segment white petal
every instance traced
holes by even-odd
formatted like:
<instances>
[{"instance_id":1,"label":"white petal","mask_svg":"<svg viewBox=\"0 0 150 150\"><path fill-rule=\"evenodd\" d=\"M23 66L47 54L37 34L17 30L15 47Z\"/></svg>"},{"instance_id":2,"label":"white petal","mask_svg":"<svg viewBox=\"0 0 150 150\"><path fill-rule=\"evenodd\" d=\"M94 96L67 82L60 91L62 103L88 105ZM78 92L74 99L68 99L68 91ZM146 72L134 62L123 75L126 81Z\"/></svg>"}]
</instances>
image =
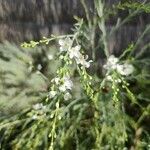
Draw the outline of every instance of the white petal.
<instances>
[{"instance_id":1,"label":"white petal","mask_svg":"<svg viewBox=\"0 0 150 150\"><path fill-rule=\"evenodd\" d=\"M82 48L80 47L82 46L78 45L74 47L76 51L78 51Z\"/></svg>"},{"instance_id":2,"label":"white petal","mask_svg":"<svg viewBox=\"0 0 150 150\"><path fill-rule=\"evenodd\" d=\"M39 117L37 115L33 115L32 118L34 120L35 120Z\"/></svg>"},{"instance_id":3,"label":"white petal","mask_svg":"<svg viewBox=\"0 0 150 150\"><path fill-rule=\"evenodd\" d=\"M65 41L61 39L58 41L59 45L63 46Z\"/></svg>"},{"instance_id":4,"label":"white petal","mask_svg":"<svg viewBox=\"0 0 150 150\"><path fill-rule=\"evenodd\" d=\"M40 64L38 64L37 69L40 70L42 69L42 65Z\"/></svg>"},{"instance_id":5,"label":"white petal","mask_svg":"<svg viewBox=\"0 0 150 150\"><path fill-rule=\"evenodd\" d=\"M65 92L64 99L67 100L68 100L72 98L71 94L67 92L66 94Z\"/></svg>"},{"instance_id":6,"label":"white petal","mask_svg":"<svg viewBox=\"0 0 150 150\"><path fill-rule=\"evenodd\" d=\"M85 67L88 68L90 67L90 62L85 62Z\"/></svg>"},{"instance_id":7,"label":"white petal","mask_svg":"<svg viewBox=\"0 0 150 150\"><path fill-rule=\"evenodd\" d=\"M34 105L33 104L33 109L37 110L42 108L43 107L42 103L38 103Z\"/></svg>"},{"instance_id":8,"label":"white petal","mask_svg":"<svg viewBox=\"0 0 150 150\"><path fill-rule=\"evenodd\" d=\"M59 87L59 89L61 92L65 92L66 91L66 87L63 85Z\"/></svg>"},{"instance_id":9,"label":"white petal","mask_svg":"<svg viewBox=\"0 0 150 150\"><path fill-rule=\"evenodd\" d=\"M53 55L49 54L48 55L48 59L51 60L53 59Z\"/></svg>"},{"instance_id":10,"label":"white petal","mask_svg":"<svg viewBox=\"0 0 150 150\"><path fill-rule=\"evenodd\" d=\"M60 80L61 79L57 77L52 80L58 85Z\"/></svg>"},{"instance_id":11,"label":"white petal","mask_svg":"<svg viewBox=\"0 0 150 150\"><path fill-rule=\"evenodd\" d=\"M112 55L108 58L108 62L110 62L111 64L115 64L120 60L117 58L113 55Z\"/></svg>"},{"instance_id":12,"label":"white petal","mask_svg":"<svg viewBox=\"0 0 150 150\"><path fill-rule=\"evenodd\" d=\"M49 94L49 98L54 98L56 96L57 92L55 91L50 91Z\"/></svg>"},{"instance_id":13,"label":"white petal","mask_svg":"<svg viewBox=\"0 0 150 150\"><path fill-rule=\"evenodd\" d=\"M112 76L109 75L105 78L109 81L112 81L112 79L113 81Z\"/></svg>"},{"instance_id":14,"label":"white petal","mask_svg":"<svg viewBox=\"0 0 150 150\"><path fill-rule=\"evenodd\" d=\"M60 47L60 52L62 52L66 50L62 47Z\"/></svg>"},{"instance_id":15,"label":"white petal","mask_svg":"<svg viewBox=\"0 0 150 150\"><path fill-rule=\"evenodd\" d=\"M118 73L122 74L120 75L125 75L125 76L129 75L133 72L134 68L131 64L125 64L121 65L117 65L117 69Z\"/></svg>"}]
</instances>

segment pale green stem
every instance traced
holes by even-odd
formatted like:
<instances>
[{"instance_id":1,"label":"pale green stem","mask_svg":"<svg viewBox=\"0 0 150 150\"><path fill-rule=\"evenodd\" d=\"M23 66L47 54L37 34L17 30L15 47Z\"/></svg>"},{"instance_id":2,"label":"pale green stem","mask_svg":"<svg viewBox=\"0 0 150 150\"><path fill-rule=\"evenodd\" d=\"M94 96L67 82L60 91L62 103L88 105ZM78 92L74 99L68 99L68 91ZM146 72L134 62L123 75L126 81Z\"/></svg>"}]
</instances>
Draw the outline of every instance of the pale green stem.
<instances>
[{"instance_id":1,"label":"pale green stem","mask_svg":"<svg viewBox=\"0 0 150 150\"><path fill-rule=\"evenodd\" d=\"M106 26L105 23L104 8L104 3L100 0L95 0L95 6L100 20L98 24L100 29L102 32L102 39L104 47L104 52L107 58L109 57L108 45L107 40Z\"/></svg>"}]
</instances>

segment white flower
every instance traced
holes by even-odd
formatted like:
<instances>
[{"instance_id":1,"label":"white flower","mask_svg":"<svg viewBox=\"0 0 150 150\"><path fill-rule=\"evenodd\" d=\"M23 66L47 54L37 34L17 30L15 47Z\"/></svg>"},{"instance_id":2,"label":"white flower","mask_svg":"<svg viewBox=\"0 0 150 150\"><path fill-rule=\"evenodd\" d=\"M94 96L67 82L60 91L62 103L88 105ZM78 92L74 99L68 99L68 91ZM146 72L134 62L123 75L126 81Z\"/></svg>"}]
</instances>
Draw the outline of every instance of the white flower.
<instances>
[{"instance_id":1,"label":"white flower","mask_svg":"<svg viewBox=\"0 0 150 150\"><path fill-rule=\"evenodd\" d=\"M119 64L119 59L115 57L112 55L108 58L107 62L103 67L108 70L115 70L122 75L128 76L129 75L134 71L134 67L130 64L125 63L123 64ZM122 81L119 80L115 81L120 83Z\"/></svg>"},{"instance_id":2,"label":"white flower","mask_svg":"<svg viewBox=\"0 0 150 150\"><path fill-rule=\"evenodd\" d=\"M59 42L60 48L60 52L67 51L71 45L72 41L70 38L65 38L67 39L62 40L64 39L60 39Z\"/></svg>"},{"instance_id":3,"label":"white flower","mask_svg":"<svg viewBox=\"0 0 150 150\"><path fill-rule=\"evenodd\" d=\"M60 78L59 77L56 77L50 81L53 82L57 85L59 84L60 80Z\"/></svg>"},{"instance_id":4,"label":"white flower","mask_svg":"<svg viewBox=\"0 0 150 150\"><path fill-rule=\"evenodd\" d=\"M47 55L49 56L47 56L49 60L52 60L53 59L53 55L49 54Z\"/></svg>"},{"instance_id":5,"label":"white flower","mask_svg":"<svg viewBox=\"0 0 150 150\"><path fill-rule=\"evenodd\" d=\"M60 81L60 78L55 78L55 83L58 85Z\"/></svg>"},{"instance_id":6,"label":"white flower","mask_svg":"<svg viewBox=\"0 0 150 150\"><path fill-rule=\"evenodd\" d=\"M38 110L43 108L43 104L41 103L36 103L38 104L33 105L33 109Z\"/></svg>"},{"instance_id":7,"label":"white flower","mask_svg":"<svg viewBox=\"0 0 150 150\"><path fill-rule=\"evenodd\" d=\"M112 76L108 75L106 78L106 80L111 81L113 80Z\"/></svg>"},{"instance_id":8,"label":"white flower","mask_svg":"<svg viewBox=\"0 0 150 150\"><path fill-rule=\"evenodd\" d=\"M81 63L84 67L89 68L90 67L90 63L94 61L91 60L89 61L84 61Z\"/></svg>"},{"instance_id":9,"label":"white flower","mask_svg":"<svg viewBox=\"0 0 150 150\"><path fill-rule=\"evenodd\" d=\"M108 58L107 62L103 67L108 70L112 69L116 69L118 61L120 60L113 55L112 55Z\"/></svg>"},{"instance_id":10,"label":"white flower","mask_svg":"<svg viewBox=\"0 0 150 150\"><path fill-rule=\"evenodd\" d=\"M59 89L61 92L65 92L67 90L65 86L63 85L62 84L59 88Z\"/></svg>"},{"instance_id":11,"label":"white flower","mask_svg":"<svg viewBox=\"0 0 150 150\"><path fill-rule=\"evenodd\" d=\"M35 120L39 117L37 116L36 114L32 116L32 119Z\"/></svg>"},{"instance_id":12,"label":"white flower","mask_svg":"<svg viewBox=\"0 0 150 150\"><path fill-rule=\"evenodd\" d=\"M50 91L49 94L49 98L54 98L56 96L57 92L55 91Z\"/></svg>"},{"instance_id":13,"label":"white flower","mask_svg":"<svg viewBox=\"0 0 150 150\"><path fill-rule=\"evenodd\" d=\"M79 45L78 45L74 47L69 50L69 56L71 59L75 57L75 58L79 58L81 54L80 53L81 46Z\"/></svg>"},{"instance_id":14,"label":"white flower","mask_svg":"<svg viewBox=\"0 0 150 150\"><path fill-rule=\"evenodd\" d=\"M42 65L40 64L38 64L37 69L40 70L42 69Z\"/></svg>"},{"instance_id":15,"label":"white flower","mask_svg":"<svg viewBox=\"0 0 150 150\"><path fill-rule=\"evenodd\" d=\"M64 94L64 99L67 100L71 99L72 97L72 95L68 92Z\"/></svg>"},{"instance_id":16,"label":"white flower","mask_svg":"<svg viewBox=\"0 0 150 150\"><path fill-rule=\"evenodd\" d=\"M65 92L67 90L71 90L73 86L73 83L70 79L70 77L66 76L64 77L63 78L63 83L59 88L60 91Z\"/></svg>"},{"instance_id":17,"label":"white flower","mask_svg":"<svg viewBox=\"0 0 150 150\"><path fill-rule=\"evenodd\" d=\"M108 62L112 63L110 64L114 64L118 63L119 59L117 58L113 55L112 55L108 58Z\"/></svg>"},{"instance_id":18,"label":"white flower","mask_svg":"<svg viewBox=\"0 0 150 150\"><path fill-rule=\"evenodd\" d=\"M90 67L90 63L93 62L92 60L88 61L86 61L88 57L86 58L85 59L83 55L80 55L78 59L77 57L76 60L77 64L80 64L85 67L88 68Z\"/></svg>"},{"instance_id":19,"label":"white flower","mask_svg":"<svg viewBox=\"0 0 150 150\"><path fill-rule=\"evenodd\" d=\"M63 78L64 82L64 87L65 85L66 89L70 89L71 90L73 86L73 82L71 81L70 77L66 76Z\"/></svg>"},{"instance_id":20,"label":"white flower","mask_svg":"<svg viewBox=\"0 0 150 150\"><path fill-rule=\"evenodd\" d=\"M130 64L124 63L126 64L119 65L118 63L117 68L118 73L121 73L119 74L127 76L133 73L134 69L134 67Z\"/></svg>"}]
</instances>

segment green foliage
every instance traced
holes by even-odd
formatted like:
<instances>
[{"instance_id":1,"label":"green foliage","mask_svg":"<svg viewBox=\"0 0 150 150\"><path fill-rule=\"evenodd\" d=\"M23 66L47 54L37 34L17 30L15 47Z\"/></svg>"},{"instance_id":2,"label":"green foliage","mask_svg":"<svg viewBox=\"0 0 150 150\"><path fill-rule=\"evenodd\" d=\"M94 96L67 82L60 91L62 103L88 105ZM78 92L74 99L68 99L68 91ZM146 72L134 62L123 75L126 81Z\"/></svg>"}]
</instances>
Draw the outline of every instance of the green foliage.
<instances>
[{"instance_id":1,"label":"green foliage","mask_svg":"<svg viewBox=\"0 0 150 150\"><path fill-rule=\"evenodd\" d=\"M117 7L120 9L124 10L128 8L129 9L135 10L139 10L143 12L150 13L150 3L146 3L146 5L143 1L143 3L137 2L125 2L123 3L119 3Z\"/></svg>"},{"instance_id":2,"label":"green foliage","mask_svg":"<svg viewBox=\"0 0 150 150\"><path fill-rule=\"evenodd\" d=\"M48 78L52 78L59 63L58 61L53 60L53 63L54 69L51 65L51 61L49 57L53 57L54 56L56 52L56 48L55 47L51 47L51 51L50 49L46 49L46 47L33 49L24 49L8 43L8 42L5 43L0 45L0 96L0 114L6 114L15 113L19 111L23 108L29 107L32 104L42 100L47 95L48 87ZM41 73L44 72L45 76ZM42 56L45 55L44 57Z\"/></svg>"},{"instance_id":3,"label":"green foliage","mask_svg":"<svg viewBox=\"0 0 150 150\"><path fill-rule=\"evenodd\" d=\"M87 20L85 21L75 16L77 21L72 34L68 35L45 37L39 41L32 41L29 43L23 43L22 46L28 49L18 49L17 47L7 45L0 48L1 64L1 83L0 85L3 90L1 94L7 102L10 101L8 105L4 104L8 107L13 100L12 96L16 100L15 104L19 104L19 99L21 102L40 99L36 104L26 108L15 114L11 115L4 115L0 117L0 147L2 150L9 149L25 150L29 149L34 150L43 149L48 150L59 149L66 150L75 149L79 150L104 149L112 150L135 149L149 149L150 145L149 127L148 125L149 121L150 107L149 102L150 92L149 88L150 82L150 77L148 68L150 67L149 58L145 58L143 51L136 52L141 39L149 32L149 25L146 29L137 42L129 45L118 58L110 54L108 48L108 39L111 34L117 30L120 26L124 24L124 20L109 33L107 32L105 24L105 13L106 9L103 1L95 0L95 14L91 15L83 0L82 3L86 12ZM98 75L96 71L97 68L96 55L97 50L104 54L107 62L103 65L102 74ZM53 53L55 59L48 60L48 51L52 52L53 48L55 52L59 48L59 53ZM41 88L46 86L47 94L42 97L42 92ZM91 53L91 58L86 57L86 53ZM40 58L41 66L37 65ZM51 47L55 42L56 48ZM149 47L145 48L146 54ZM22 93L26 95L19 97ZM57 69L50 70L55 67ZM17 97L16 90L19 96ZM38 67L38 73L36 67Z\"/></svg>"}]
</instances>

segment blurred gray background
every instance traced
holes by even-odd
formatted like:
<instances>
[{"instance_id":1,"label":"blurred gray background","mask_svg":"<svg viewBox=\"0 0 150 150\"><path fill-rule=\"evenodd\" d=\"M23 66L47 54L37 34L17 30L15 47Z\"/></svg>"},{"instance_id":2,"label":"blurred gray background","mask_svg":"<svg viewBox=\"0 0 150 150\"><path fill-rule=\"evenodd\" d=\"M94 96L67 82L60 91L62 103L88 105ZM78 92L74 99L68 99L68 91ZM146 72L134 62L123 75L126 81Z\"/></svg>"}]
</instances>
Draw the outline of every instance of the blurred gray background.
<instances>
[{"instance_id":1,"label":"blurred gray background","mask_svg":"<svg viewBox=\"0 0 150 150\"><path fill-rule=\"evenodd\" d=\"M38 40L44 36L48 36L51 34L56 34L56 35L60 34L69 33L72 26L75 21L73 18L75 15L80 17L85 18L85 14L84 9L82 5L81 0L0 0L0 42L7 40L11 42L14 42L19 44L24 41L34 40ZM109 43L109 47L110 51L118 51L127 47L128 43L132 41L136 41L139 36L148 24L149 24L150 16L148 13L141 13L137 16L133 20L121 27L119 31L115 33L112 37L110 37ZM111 19L107 23L107 29L110 30L116 23L116 18L119 17L122 19L126 17L128 13L124 11L123 12L119 11L118 16ZM93 0L85 0L85 1L92 14L93 12ZM107 0L106 4L112 6L120 1L124 2L124 0ZM143 46L148 41L150 41L149 36L146 36L141 42Z\"/></svg>"}]
</instances>

